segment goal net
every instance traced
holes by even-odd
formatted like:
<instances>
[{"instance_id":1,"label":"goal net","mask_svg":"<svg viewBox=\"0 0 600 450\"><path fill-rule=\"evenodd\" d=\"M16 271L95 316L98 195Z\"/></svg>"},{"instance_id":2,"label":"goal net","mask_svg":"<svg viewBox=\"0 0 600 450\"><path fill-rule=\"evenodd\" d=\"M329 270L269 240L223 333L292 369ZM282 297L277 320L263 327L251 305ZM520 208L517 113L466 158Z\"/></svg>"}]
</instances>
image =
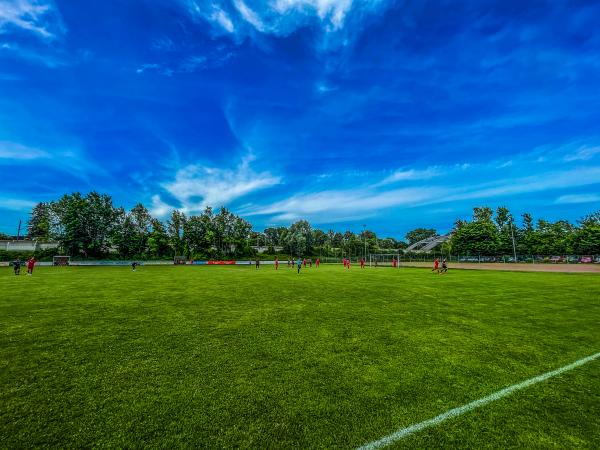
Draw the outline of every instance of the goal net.
<instances>
[{"instance_id":1,"label":"goal net","mask_svg":"<svg viewBox=\"0 0 600 450\"><path fill-rule=\"evenodd\" d=\"M174 264L177 265L185 265L186 263L186 261L185 256L175 256L174 259Z\"/></svg>"},{"instance_id":2,"label":"goal net","mask_svg":"<svg viewBox=\"0 0 600 450\"><path fill-rule=\"evenodd\" d=\"M388 253L384 254L369 254L369 263L370 267L392 267L396 268L400 267L400 262L399 253Z\"/></svg>"},{"instance_id":3,"label":"goal net","mask_svg":"<svg viewBox=\"0 0 600 450\"><path fill-rule=\"evenodd\" d=\"M70 256L54 256L53 259L53 265L56 266L69 266L70 264Z\"/></svg>"}]
</instances>

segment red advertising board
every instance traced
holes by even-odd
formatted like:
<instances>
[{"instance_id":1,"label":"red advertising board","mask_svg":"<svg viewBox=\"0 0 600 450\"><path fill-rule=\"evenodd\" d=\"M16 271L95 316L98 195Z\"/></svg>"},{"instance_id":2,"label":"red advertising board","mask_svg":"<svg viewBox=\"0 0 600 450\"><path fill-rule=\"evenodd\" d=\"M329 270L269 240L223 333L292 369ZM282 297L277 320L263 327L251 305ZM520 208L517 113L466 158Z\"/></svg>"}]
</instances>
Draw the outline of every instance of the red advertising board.
<instances>
[{"instance_id":1,"label":"red advertising board","mask_svg":"<svg viewBox=\"0 0 600 450\"><path fill-rule=\"evenodd\" d=\"M233 260L228 260L226 261L208 261L208 265L235 265L237 261Z\"/></svg>"}]
</instances>

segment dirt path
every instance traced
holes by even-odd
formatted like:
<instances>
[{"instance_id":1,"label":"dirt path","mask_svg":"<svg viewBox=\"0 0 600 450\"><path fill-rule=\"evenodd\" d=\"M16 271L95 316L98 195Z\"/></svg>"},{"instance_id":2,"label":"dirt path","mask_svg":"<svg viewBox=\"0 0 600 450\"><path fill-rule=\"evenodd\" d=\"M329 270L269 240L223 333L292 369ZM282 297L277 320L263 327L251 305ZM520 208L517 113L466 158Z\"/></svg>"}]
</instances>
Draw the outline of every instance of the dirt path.
<instances>
[{"instance_id":1,"label":"dirt path","mask_svg":"<svg viewBox=\"0 0 600 450\"><path fill-rule=\"evenodd\" d=\"M600 264L533 264L519 263L515 264L509 263L456 263L450 262L448 266L451 269L493 270L514 271L537 272L554 272L577 273L600 273ZM433 267L433 263L425 262L402 262L401 265L407 267Z\"/></svg>"}]
</instances>

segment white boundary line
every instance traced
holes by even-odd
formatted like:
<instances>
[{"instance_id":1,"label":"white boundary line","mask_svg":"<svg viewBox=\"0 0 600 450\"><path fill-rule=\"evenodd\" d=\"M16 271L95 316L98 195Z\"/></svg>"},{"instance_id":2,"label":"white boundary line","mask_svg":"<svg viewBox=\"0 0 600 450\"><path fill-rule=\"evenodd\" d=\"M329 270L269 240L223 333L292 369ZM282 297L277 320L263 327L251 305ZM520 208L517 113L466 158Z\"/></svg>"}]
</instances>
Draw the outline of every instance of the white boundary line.
<instances>
[{"instance_id":1,"label":"white boundary line","mask_svg":"<svg viewBox=\"0 0 600 450\"><path fill-rule=\"evenodd\" d=\"M571 370L588 363L596 359L600 358L600 352L584 358L563 367L510 386L477 400L459 407L451 409L437 416L419 423L398 430L378 440L370 442L358 448L357 450L372 450L382 448L413 434L430 427L435 426L451 418L453 418L507 396L516 391L521 390Z\"/></svg>"}]
</instances>

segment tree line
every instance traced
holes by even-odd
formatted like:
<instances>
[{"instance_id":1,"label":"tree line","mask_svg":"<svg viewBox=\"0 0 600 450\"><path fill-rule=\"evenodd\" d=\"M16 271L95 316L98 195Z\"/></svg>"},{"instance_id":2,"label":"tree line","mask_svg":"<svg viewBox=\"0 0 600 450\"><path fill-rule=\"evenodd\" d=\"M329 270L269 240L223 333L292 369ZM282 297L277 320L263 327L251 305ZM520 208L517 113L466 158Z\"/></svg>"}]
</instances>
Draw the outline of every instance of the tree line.
<instances>
[{"instance_id":1,"label":"tree line","mask_svg":"<svg viewBox=\"0 0 600 450\"><path fill-rule=\"evenodd\" d=\"M520 225L516 224L513 216L506 207L498 207L495 212L490 207L476 207L473 211L472 221L457 220L454 225L453 234L449 242L444 245L444 251L454 254L471 255L488 255L492 256L505 255L563 255L571 254L588 255L600 255L600 210L579 220L575 225L566 220L560 220L553 222L542 219L535 221L532 215L528 213L522 214Z\"/></svg>"},{"instance_id":2,"label":"tree line","mask_svg":"<svg viewBox=\"0 0 600 450\"><path fill-rule=\"evenodd\" d=\"M208 206L201 214L190 216L174 209L166 223L154 218L143 204L138 204L128 211L121 207L116 207L110 195L91 192L85 196L79 193L68 194L56 201L38 203L31 211L28 226L28 236L33 239L58 242L63 253L74 257L91 258L104 258L112 255L128 259L138 258L157 259L178 256L195 259L209 259L251 257L256 255L256 247L267 248L266 254L342 257L367 255L371 253L393 253L423 239L438 234L434 228L418 228L407 233L404 242L391 237L379 238L374 231L365 230L358 234L348 231L343 232L314 228L307 220L300 220L288 226L269 227L260 232L254 230L249 222L223 207L216 210ZM523 214L521 226L517 225L508 209L500 206L495 212L489 207L476 207L471 221L457 220L452 231L452 237L441 249L446 253L473 255L507 255L513 253L513 235L517 254L600 254L600 211L584 218L574 225L564 220L549 222L542 219L535 222L530 214Z\"/></svg>"}]
</instances>

